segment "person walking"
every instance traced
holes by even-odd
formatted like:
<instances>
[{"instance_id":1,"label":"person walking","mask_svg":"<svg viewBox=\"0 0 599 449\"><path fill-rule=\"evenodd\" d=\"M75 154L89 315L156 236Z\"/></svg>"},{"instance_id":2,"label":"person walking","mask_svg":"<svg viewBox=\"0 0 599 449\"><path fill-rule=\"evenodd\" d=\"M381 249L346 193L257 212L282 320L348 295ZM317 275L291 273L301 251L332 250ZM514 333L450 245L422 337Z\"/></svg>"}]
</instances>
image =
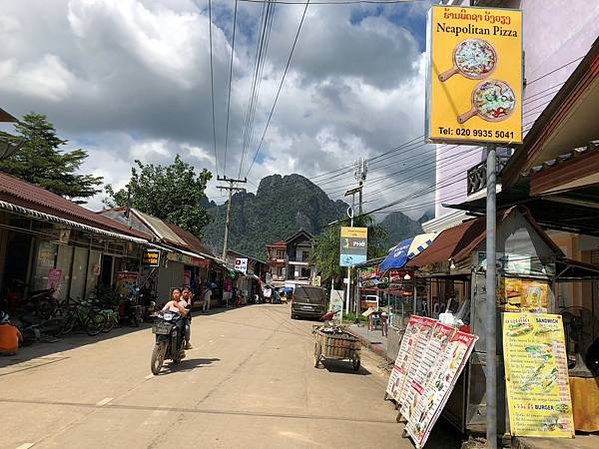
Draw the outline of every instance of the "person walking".
<instances>
[{"instance_id":1,"label":"person walking","mask_svg":"<svg viewBox=\"0 0 599 449\"><path fill-rule=\"evenodd\" d=\"M211 284L210 283L206 283L206 289L203 296L204 303L203 304L203 310L202 308L203 313L208 313L210 310L210 305L212 294Z\"/></svg>"}]
</instances>

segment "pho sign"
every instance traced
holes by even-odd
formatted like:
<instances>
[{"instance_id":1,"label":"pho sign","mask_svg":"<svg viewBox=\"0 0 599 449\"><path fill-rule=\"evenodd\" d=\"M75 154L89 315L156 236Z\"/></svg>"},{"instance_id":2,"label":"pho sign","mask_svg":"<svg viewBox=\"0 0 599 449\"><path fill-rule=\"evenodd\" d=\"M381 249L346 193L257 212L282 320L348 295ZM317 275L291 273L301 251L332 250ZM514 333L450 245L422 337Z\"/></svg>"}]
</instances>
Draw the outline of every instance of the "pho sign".
<instances>
[{"instance_id":1,"label":"pho sign","mask_svg":"<svg viewBox=\"0 0 599 449\"><path fill-rule=\"evenodd\" d=\"M341 227L340 244L340 266L345 267L352 266L367 260L367 244L368 228L360 227Z\"/></svg>"},{"instance_id":2,"label":"pho sign","mask_svg":"<svg viewBox=\"0 0 599 449\"><path fill-rule=\"evenodd\" d=\"M429 27L427 33L427 46L429 57L427 88L426 135L429 142L444 143L492 143L517 144L522 142L522 98L523 74L522 51L522 14L520 10L463 7L433 6L429 12Z\"/></svg>"},{"instance_id":3,"label":"pho sign","mask_svg":"<svg viewBox=\"0 0 599 449\"><path fill-rule=\"evenodd\" d=\"M246 258L236 258L235 263L235 269L245 274L247 273L248 263L248 259Z\"/></svg>"}]
</instances>

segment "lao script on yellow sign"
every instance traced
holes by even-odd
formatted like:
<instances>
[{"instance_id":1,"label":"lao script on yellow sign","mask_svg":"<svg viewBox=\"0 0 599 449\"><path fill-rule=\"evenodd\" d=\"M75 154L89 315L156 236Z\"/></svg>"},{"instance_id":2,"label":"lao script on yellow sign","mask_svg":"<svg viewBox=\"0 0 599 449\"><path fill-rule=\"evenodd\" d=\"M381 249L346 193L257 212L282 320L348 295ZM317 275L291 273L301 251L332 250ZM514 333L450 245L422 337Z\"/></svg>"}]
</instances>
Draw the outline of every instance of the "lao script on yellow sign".
<instances>
[{"instance_id":1,"label":"lao script on yellow sign","mask_svg":"<svg viewBox=\"0 0 599 449\"><path fill-rule=\"evenodd\" d=\"M518 436L574 437L574 427L570 394L563 325L561 315L521 313L505 313L503 317L503 341L507 394L511 433Z\"/></svg>"},{"instance_id":2,"label":"lao script on yellow sign","mask_svg":"<svg viewBox=\"0 0 599 449\"><path fill-rule=\"evenodd\" d=\"M368 234L368 228L362 227L341 227L341 237L344 238L361 238L366 239Z\"/></svg>"},{"instance_id":3,"label":"lao script on yellow sign","mask_svg":"<svg viewBox=\"0 0 599 449\"><path fill-rule=\"evenodd\" d=\"M430 55L427 89L427 139L433 142L502 143L522 143L522 20L521 11L504 9L472 8L433 6L429 14L428 49Z\"/></svg>"}]
</instances>

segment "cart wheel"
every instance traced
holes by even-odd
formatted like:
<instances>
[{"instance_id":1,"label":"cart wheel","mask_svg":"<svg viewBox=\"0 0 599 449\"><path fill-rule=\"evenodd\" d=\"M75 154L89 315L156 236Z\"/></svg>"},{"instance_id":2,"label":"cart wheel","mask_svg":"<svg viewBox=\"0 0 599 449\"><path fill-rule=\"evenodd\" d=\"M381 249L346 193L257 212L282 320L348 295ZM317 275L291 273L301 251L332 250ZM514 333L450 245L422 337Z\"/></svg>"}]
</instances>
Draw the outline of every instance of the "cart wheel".
<instances>
[{"instance_id":1,"label":"cart wheel","mask_svg":"<svg viewBox=\"0 0 599 449\"><path fill-rule=\"evenodd\" d=\"M317 368L319 367L322 354L322 350L320 342L315 342L314 353L314 367Z\"/></svg>"},{"instance_id":2,"label":"cart wheel","mask_svg":"<svg viewBox=\"0 0 599 449\"><path fill-rule=\"evenodd\" d=\"M352 355L351 361L353 369L355 372L359 371L361 363L360 358L361 357L357 354L353 354L355 355Z\"/></svg>"},{"instance_id":3,"label":"cart wheel","mask_svg":"<svg viewBox=\"0 0 599 449\"><path fill-rule=\"evenodd\" d=\"M385 392L384 397L384 401L385 401L389 400L389 396L387 392Z\"/></svg>"}]
</instances>

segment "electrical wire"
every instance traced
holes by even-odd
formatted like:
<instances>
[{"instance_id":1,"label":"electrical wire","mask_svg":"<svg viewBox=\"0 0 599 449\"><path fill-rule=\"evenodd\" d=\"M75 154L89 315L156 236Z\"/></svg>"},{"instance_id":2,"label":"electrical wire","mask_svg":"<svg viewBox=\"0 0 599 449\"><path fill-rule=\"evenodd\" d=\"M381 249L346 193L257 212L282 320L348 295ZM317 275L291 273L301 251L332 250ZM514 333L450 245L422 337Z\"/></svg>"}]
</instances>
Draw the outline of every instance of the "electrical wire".
<instances>
[{"instance_id":1,"label":"electrical wire","mask_svg":"<svg viewBox=\"0 0 599 449\"><path fill-rule=\"evenodd\" d=\"M215 170L218 177L218 160L217 145L216 126L215 107L214 84L213 54L213 48L212 25L212 0L208 0L209 24L209 42L210 68L211 90L212 118L213 138L213 143L215 158Z\"/></svg>"},{"instance_id":2,"label":"electrical wire","mask_svg":"<svg viewBox=\"0 0 599 449\"><path fill-rule=\"evenodd\" d=\"M274 16L274 9L275 5L271 2L263 3L260 25L260 34L256 42L256 52L252 82L243 128L242 152L238 174L240 179L245 157L251 138L254 120L257 107L257 101L261 85L264 63L266 56L272 23Z\"/></svg>"},{"instance_id":3,"label":"electrical wire","mask_svg":"<svg viewBox=\"0 0 599 449\"><path fill-rule=\"evenodd\" d=\"M281 79L278 87L277 92L270 111L266 124L251 164L246 174L246 178L251 171L258 157L272 118L287 74L296 48L310 2L310 0L307 0L295 35L288 59Z\"/></svg>"},{"instance_id":4,"label":"electrical wire","mask_svg":"<svg viewBox=\"0 0 599 449\"><path fill-rule=\"evenodd\" d=\"M229 79L228 90L227 109L226 120L225 135L224 156L224 160L223 173L226 178L227 155L228 149L229 128L230 118L230 113L231 97L232 87L233 69L235 49L236 31L237 16L238 6L238 0L235 0L234 6L233 23L232 35L231 54L229 70Z\"/></svg>"}]
</instances>

